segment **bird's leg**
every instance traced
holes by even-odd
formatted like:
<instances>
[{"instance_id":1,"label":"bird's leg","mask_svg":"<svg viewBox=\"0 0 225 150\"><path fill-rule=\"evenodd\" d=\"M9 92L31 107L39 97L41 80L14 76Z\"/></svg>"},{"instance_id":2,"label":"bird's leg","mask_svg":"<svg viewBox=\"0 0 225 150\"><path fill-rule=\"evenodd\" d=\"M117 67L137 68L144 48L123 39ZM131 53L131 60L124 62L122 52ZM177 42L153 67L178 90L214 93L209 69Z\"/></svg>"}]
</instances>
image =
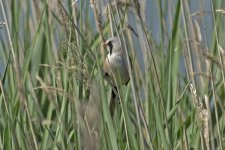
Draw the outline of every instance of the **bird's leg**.
<instances>
[{"instance_id":1,"label":"bird's leg","mask_svg":"<svg viewBox=\"0 0 225 150\"><path fill-rule=\"evenodd\" d=\"M118 93L117 87L115 86L113 87L112 88L112 97L115 101L116 100Z\"/></svg>"},{"instance_id":2,"label":"bird's leg","mask_svg":"<svg viewBox=\"0 0 225 150\"><path fill-rule=\"evenodd\" d=\"M113 118L115 106L117 101L118 95L118 91L116 86L112 86L111 79L110 81L109 75L110 74L106 73L105 72L104 77L112 87L112 90L110 102L109 106L111 115Z\"/></svg>"},{"instance_id":3,"label":"bird's leg","mask_svg":"<svg viewBox=\"0 0 225 150\"><path fill-rule=\"evenodd\" d=\"M118 91L116 85L115 87L111 87L113 88L112 91L110 102L110 107L109 105L110 109L110 112L112 117L113 117L116 103L117 101L116 102Z\"/></svg>"}]
</instances>

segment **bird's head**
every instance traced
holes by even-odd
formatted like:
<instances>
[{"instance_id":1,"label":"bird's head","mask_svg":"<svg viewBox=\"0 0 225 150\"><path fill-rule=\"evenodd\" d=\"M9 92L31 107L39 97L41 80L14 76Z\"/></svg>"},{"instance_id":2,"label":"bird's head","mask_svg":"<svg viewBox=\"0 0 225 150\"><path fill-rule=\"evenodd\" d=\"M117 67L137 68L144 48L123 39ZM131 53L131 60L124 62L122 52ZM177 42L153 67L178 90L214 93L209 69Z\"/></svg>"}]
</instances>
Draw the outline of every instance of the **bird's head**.
<instances>
[{"instance_id":1,"label":"bird's head","mask_svg":"<svg viewBox=\"0 0 225 150\"><path fill-rule=\"evenodd\" d=\"M114 52L120 51L121 49L120 45L121 46L119 39L116 37L111 37L113 38L109 38L104 44L103 42L103 46L105 46L106 47L108 52L109 52L110 55Z\"/></svg>"}]
</instances>

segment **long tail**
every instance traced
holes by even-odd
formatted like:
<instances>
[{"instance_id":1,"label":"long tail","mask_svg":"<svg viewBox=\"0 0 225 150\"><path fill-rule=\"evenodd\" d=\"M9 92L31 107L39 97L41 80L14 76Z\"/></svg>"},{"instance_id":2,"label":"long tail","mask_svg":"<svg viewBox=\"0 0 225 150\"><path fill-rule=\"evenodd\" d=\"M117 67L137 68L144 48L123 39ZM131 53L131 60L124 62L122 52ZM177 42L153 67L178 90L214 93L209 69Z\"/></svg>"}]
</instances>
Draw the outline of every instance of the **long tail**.
<instances>
[{"instance_id":1,"label":"long tail","mask_svg":"<svg viewBox=\"0 0 225 150\"><path fill-rule=\"evenodd\" d=\"M109 106L111 115L113 117L115 109L116 101L116 95L114 91L112 90L110 102ZM117 92L117 88L115 86L114 88L116 89L116 93Z\"/></svg>"}]
</instances>

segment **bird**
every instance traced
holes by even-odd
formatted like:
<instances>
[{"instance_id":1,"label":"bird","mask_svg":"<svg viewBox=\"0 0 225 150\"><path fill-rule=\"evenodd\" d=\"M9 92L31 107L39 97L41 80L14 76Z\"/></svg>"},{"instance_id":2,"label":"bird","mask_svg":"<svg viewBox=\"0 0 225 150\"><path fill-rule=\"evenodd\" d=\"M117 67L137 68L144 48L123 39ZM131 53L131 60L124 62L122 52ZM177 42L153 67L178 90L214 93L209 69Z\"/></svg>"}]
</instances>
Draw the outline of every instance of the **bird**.
<instances>
[{"instance_id":1,"label":"bird","mask_svg":"<svg viewBox=\"0 0 225 150\"><path fill-rule=\"evenodd\" d=\"M124 50L120 41L117 37L111 37L104 43L103 44L106 49L107 49L108 53L103 64L104 78L106 78L111 83L112 89L111 98L109 106L111 115L113 116L114 112L114 108L116 103L117 94L118 90L117 91L118 86L125 85L127 85L130 79L130 78L127 66L126 59L125 55Z\"/></svg>"}]
</instances>

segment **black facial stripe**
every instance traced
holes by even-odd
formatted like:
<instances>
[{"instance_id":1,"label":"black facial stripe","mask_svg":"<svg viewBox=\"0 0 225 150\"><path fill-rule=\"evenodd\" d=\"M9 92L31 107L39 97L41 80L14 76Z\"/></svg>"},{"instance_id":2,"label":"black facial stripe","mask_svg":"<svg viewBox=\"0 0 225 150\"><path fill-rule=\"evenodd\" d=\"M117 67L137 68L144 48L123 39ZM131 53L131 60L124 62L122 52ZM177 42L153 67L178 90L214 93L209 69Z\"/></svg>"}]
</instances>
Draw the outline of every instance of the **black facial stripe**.
<instances>
[{"instance_id":1,"label":"black facial stripe","mask_svg":"<svg viewBox=\"0 0 225 150\"><path fill-rule=\"evenodd\" d=\"M110 52L109 50L111 56L113 47L112 41L110 41L106 44L109 46L109 47Z\"/></svg>"}]
</instances>

